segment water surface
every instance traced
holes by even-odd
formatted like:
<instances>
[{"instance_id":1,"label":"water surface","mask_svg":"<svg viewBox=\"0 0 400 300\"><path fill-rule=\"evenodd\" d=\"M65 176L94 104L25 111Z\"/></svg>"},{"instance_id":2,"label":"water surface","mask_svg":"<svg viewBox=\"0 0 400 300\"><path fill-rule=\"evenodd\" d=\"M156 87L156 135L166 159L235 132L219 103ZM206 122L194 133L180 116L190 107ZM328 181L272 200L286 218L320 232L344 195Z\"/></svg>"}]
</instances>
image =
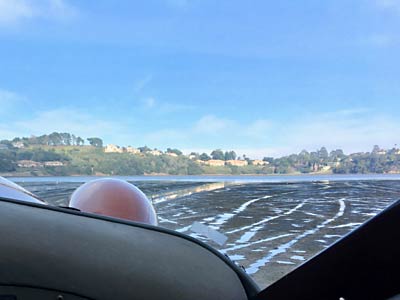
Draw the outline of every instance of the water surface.
<instances>
[{"instance_id":1,"label":"water surface","mask_svg":"<svg viewBox=\"0 0 400 300\"><path fill-rule=\"evenodd\" d=\"M160 226L193 236L211 245L245 268L261 287L265 287L292 270L345 235L358 226L400 198L400 176L376 175L349 176L273 176L217 177L213 176L185 177L159 177L124 177L139 187L152 199L158 214ZM15 178L12 179L53 205L67 205L69 195L80 185L94 177L54 177L50 178ZM222 247L206 237L191 231L191 225L195 222L200 222L228 236L227 242Z\"/></svg>"}]
</instances>

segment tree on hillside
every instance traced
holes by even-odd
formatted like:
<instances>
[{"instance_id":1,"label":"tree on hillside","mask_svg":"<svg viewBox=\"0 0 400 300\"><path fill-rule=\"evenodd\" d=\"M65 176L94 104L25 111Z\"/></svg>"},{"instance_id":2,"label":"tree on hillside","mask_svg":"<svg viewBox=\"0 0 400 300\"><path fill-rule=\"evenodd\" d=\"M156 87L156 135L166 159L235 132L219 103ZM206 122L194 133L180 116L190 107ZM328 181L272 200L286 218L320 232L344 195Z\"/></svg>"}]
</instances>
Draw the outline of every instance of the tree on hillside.
<instances>
[{"instance_id":1,"label":"tree on hillside","mask_svg":"<svg viewBox=\"0 0 400 300\"><path fill-rule=\"evenodd\" d=\"M48 137L48 144L52 146L58 146L62 144L62 139L60 133L56 132L52 132ZM33 139L32 137L30 140ZM30 143L32 143L31 140Z\"/></svg>"},{"instance_id":2,"label":"tree on hillside","mask_svg":"<svg viewBox=\"0 0 400 300\"><path fill-rule=\"evenodd\" d=\"M318 151L318 155L321 160L326 160L328 157L328 152L326 148L324 147L320 147L322 148Z\"/></svg>"},{"instance_id":3,"label":"tree on hillside","mask_svg":"<svg viewBox=\"0 0 400 300\"><path fill-rule=\"evenodd\" d=\"M263 161L267 162L271 164L273 163L274 159L273 157L265 157L264 156Z\"/></svg>"},{"instance_id":4,"label":"tree on hillside","mask_svg":"<svg viewBox=\"0 0 400 300\"><path fill-rule=\"evenodd\" d=\"M82 138L73 134L71 134L70 144L73 145L74 145L80 146L81 142L83 146L84 140Z\"/></svg>"},{"instance_id":5,"label":"tree on hillside","mask_svg":"<svg viewBox=\"0 0 400 300\"><path fill-rule=\"evenodd\" d=\"M72 144L71 134L69 133L60 133L61 141L62 141L62 145L66 145L68 146Z\"/></svg>"},{"instance_id":6,"label":"tree on hillside","mask_svg":"<svg viewBox=\"0 0 400 300\"><path fill-rule=\"evenodd\" d=\"M103 147L103 143L102 139L101 139L97 137L90 137L92 138L87 138L88 141L91 146L98 147Z\"/></svg>"},{"instance_id":7,"label":"tree on hillside","mask_svg":"<svg viewBox=\"0 0 400 300\"><path fill-rule=\"evenodd\" d=\"M77 137L73 134L72 133L71 138L72 145L76 145L76 141Z\"/></svg>"},{"instance_id":8,"label":"tree on hillside","mask_svg":"<svg viewBox=\"0 0 400 300\"><path fill-rule=\"evenodd\" d=\"M199 159L200 156L199 153L195 152L191 152L190 155L191 156L195 159Z\"/></svg>"},{"instance_id":9,"label":"tree on hillside","mask_svg":"<svg viewBox=\"0 0 400 300\"><path fill-rule=\"evenodd\" d=\"M38 136L33 135L29 137L23 137L21 138L17 137L12 140L12 142L23 142L25 146L32 145L38 145L57 146L84 145L84 140L80 137L75 136L74 134L57 132L53 132L48 135L46 134Z\"/></svg>"},{"instance_id":10,"label":"tree on hillside","mask_svg":"<svg viewBox=\"0 0 400 300\"><path fill-rule=\"evenodd\" d=\"M225 152L224 156L224 160L235 160L237 155L236 154L234 151L228 151L230 152Z\"/></svg>"},{"instance_id":11,"label":"tree on hillside","mask_svg":"<svg viewBox=\"0 0 400 300\"><path fill-rule=\"evenodd\" d=\"M144 146L142 147L137 148L140 150L141 153L147 152L152 150L147 146Z\"/></svg>"},{"instance_id":12,"label":"tree on hillside","mask_svg":"<svg viewBox=\"0 0 400 300\"><path fill-rule=\"evenodd\" d=\"M224 160L224 154L222 150L220 149L216 149L211 152L211 155L212 159L217 160Z\"/></svg>"},{"instance_id":13,"label":"tree on hillside","mask_svg":"<svg viewBox=\"0 0 400 300\"><path fill-rule=\"evenodd\" d=\"M347 156L343 153L343 150L339 149L335 149L337 150L332 150L329 155L330 160L334 162L340 161L341 160Z\"/></svg>"},{"instance_id":14,"label":"tree on hillside","mask_svg":"<svg viewBox=\"0 0 400 300\"><path fill-rule=\"evenodd\" d=\"M377 153L380 151L380 147L378 145L374 145L373 148L372 153L376 154Z\"/></svg>"},{"instance_id":15,"label":"tree on hillside","mask_svg":"<svg viewBox=\"0 0 400 300\"><path fill-rule=\"evenodd\" d=\"M84 145L85 142L84 139L80 138L82 137L77 137L76 140L76 145L81 146L79 145Z\"/></svg>"},{"instance_id":16,"label":"tree on hillside","mask_svg":"<svg viewBox=\"0 0 400 300\"><path fill-rule=\"evenodd\" d=\"M203 153L199 156L200 160L207 161L211 159L209 155L205 153Z\"/></svg>"},{"instance_id":17,"label":"tree on hillside","mask_svg":"<svg viewBox=\"0 0 400 300\"><path fill-rule=\"evenodd\" d=\"M182 155L182 152L180 150L173 148L175 149L167 148L167 153L174 153L178 155Z\"/></svg>"}]
</instances>

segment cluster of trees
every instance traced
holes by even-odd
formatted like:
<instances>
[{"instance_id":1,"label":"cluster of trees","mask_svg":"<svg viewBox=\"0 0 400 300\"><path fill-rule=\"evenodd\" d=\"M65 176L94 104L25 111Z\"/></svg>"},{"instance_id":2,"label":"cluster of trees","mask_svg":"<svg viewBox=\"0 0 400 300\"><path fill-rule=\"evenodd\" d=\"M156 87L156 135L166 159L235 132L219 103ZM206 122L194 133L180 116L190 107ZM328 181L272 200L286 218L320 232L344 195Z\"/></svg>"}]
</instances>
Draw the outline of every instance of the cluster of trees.
<instances>
[{"instance_id":1,"label":"cluster of trees","mask_svg":"<svg viewBox=\"0 0 400 300\"><path fill-rule=\"evenodd\" d=\"M22 137L23 138L17 137L12 140L4 140L0 141L0 144L6 145L12 148L14 144L18 142L22 142L26 148L27 147L33 145L59 146L82 146L85 144L85 140L81 137L68 133L54 132L50 134L45 134L40 136ZM95 137L91 137L86 139L90 145L97 147L103 147L103 142L101 138Z\"/></svg>"},{"instance_id":2,"label":"cluster of trees","mask_svg":"<svg viewBox=\"0 0 400 300\"><path fill-rule=\"evenodd\" d=\"M345 156L342 150L334 150L329 154L326 148L322 147L320 150L309 152L305 150L302 151L298 154L293 154L279 158L275 159L270 157L266 157L262 160L268 161L270 165L274 168L274 173L291 173L296 172L305 173L316 172L321 171L323 167L328 166L330 162L335 162L340 161L341 158Z\"/></svg>"},{"instance_id":3,"label":"cluster of trees","mask_svg":"<svg viewBox=\"0 0 400 300\"><path fill-rule=\"evenodd\" d=\"M376 144L371 152L356 153L348 155L344 154L341 149L334 150L328 153L327 149L323 147L319 150L312 152L302 151L298 154L294 154L276 159L270 158L263 158L270 163L269 167L273 169L273 173L291 173L296 172L303 173L320 172L325 170L336 174L379 173L400 172L400 154L399 149L393 148L389 150L380 149Z\"/></svg>"},{"instance_id":4,"label":"cluster of trees","mask_svg":"<svg viewBox=\"0 0 400 300\"><path fill-rule=\"evenodd\" d=\"M209 156L207 153L198 154L200 153L192 152L190 155L198 159L205 161L212 160L210 159L217 160L226 160L224 161L231 160L235 160L237 157L235 151L226 151L224 152L220 149L216 149L211 152Z\"/></svg>"},{"instance_id":5,"label":"cluster of trees","mask_svg":"<svg viewBox=\"0 0 400 300\"><path fill-rule=\"evenodd\" d=\"M333 170L334 173L340 173L344 174L347 173L388 173L392 172L395 173L400 172L400 157L398 149L390 149L385 153L381 153L374 151L370 153L359 153L353 154L344 159L343 160L340 165L336 166Z\"/></svg>"},{"instance_id":6,"label":"cluster of trees","mask_svg":"<svg viewBox=\"0 0 400 300\"><path fill-rule=\"evenodd\" d=\"M181 155L183 154L180 150L173 148L174 149L170 148L167 148L167 151L165 152L169 153L173 153L177 155Z\"/></svg>"}]
</instances>

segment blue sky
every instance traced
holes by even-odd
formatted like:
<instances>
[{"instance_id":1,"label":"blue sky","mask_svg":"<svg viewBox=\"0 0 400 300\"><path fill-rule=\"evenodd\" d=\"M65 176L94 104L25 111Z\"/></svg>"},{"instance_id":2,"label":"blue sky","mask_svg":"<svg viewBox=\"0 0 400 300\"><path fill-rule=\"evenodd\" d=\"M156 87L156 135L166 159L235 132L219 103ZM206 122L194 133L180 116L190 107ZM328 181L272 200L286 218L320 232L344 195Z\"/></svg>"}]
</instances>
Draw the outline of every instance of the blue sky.
<instances>
[{"instance_id":1,"label":"blue sky","mask_svg":"<svg viewBox=\"0 0 400 300\"><path fill-rule=\"evenodd\" d=\"M260 1L158 0L145 1L59 0L0 0L0 138L35 135L59 131L74 133L83 137L100 136L107 143L158 148L176 147L185 151L209 151L216 148L231 149L251 157L278 156L307 149L311 151L326 145L327 149L341 148L348 152L369 151L375 143L388 148L400 143L400 0L349 0Z\"/></svg>"}]
</instances>

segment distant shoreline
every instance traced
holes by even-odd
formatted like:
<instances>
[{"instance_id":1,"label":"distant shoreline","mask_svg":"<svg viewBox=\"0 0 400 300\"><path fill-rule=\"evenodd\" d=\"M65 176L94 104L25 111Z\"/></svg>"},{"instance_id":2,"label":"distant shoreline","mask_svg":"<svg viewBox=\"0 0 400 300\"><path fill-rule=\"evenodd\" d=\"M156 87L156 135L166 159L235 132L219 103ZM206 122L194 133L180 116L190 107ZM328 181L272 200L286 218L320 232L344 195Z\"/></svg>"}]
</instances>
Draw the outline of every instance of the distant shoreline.
<instances>
[{"instance_id":1,"label":"distant shoreline","mask_svg":"<svg viewBox=\"0 0 400 300\"><path fill-rule=\"evenodd\" d=\"M192 175L149 175L127 176L107 176L109 177L118 178L122 180L135 182L144 181L171 181L182 182L186 181L203 182L226 182L249 183L273 183L306 182L349 181L378 180L400 180L400 174L320 174L312 175L308 174L298 175L285 175L277 174L275 175ZM6 177L15 182L55 182L59 183L66 182L87 182L96 179L106 177L104 176L21 176L8 176Z\"/></svg>"},{"instance_id":2,"label":"distant shoreline","mask_svg":"<svg viewBox=\"0 0 400 300\"><path fill-rule=\"evenodd\" d=\"M63 175L36 175L34 176L25 172L22 173L15 172L11 173L0 173L0 177L27 177L31 178L38 177L36 178L57 177L96 177L100 178L109 177L244 177L248 176L255 177L276 177L297 176L301 177L324 176L340 177L343 176L367 176L374 175L381 176L400 175L400 172L392 173L351 173L347 174L323 173L298 173L276 174L215 174L211 173L209 174L187 175L154 174L132 175L115 175L107 174L83 175L79 174Z\"/></svg>"}]
</instances>

